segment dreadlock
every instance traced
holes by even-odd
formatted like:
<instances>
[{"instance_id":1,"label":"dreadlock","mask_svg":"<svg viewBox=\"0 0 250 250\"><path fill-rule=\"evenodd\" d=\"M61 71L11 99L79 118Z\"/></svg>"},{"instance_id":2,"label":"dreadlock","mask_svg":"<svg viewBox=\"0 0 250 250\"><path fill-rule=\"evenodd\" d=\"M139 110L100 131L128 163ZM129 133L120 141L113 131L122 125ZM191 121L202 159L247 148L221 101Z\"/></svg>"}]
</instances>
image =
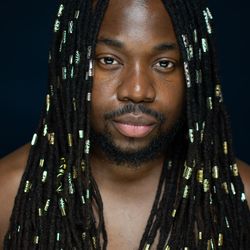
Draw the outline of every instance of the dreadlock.
<instances>
[{"instance_id":1,"label":"dreadlock","mask_svg":"<svg viewBox=\"0 0 250 250\"><path fill-rule=\"evenodd\" d=\"M4 249L106 249L108 241L104 223L102 199L96 183L91 173L90 158L91 146L90 127L91 94L93 79L93 63L98 32L109 1L105 0L95 1L94 7L92 0L62 0L56 18L54 28L54 38L49 56L49 66L48 93L38 128L32 139L30 154L15 202L8 233L5 238ZM149 250L157 237L157 250L184 249L250 249L250 239L248 235L250 228L250 216L245 197L243 185L237 167L232 147L232 138L227 114L224 107L216 63L216 58L213 41L213 17L204 0L161 0L172 19L183 60L186 83L186 128L182 135L177 135L176 140L171 149L171 154L164 164L153 206L139 246L139 250ZM97 208L98 214L94 216L93 207Z\"/></svg>"}]
</instances>

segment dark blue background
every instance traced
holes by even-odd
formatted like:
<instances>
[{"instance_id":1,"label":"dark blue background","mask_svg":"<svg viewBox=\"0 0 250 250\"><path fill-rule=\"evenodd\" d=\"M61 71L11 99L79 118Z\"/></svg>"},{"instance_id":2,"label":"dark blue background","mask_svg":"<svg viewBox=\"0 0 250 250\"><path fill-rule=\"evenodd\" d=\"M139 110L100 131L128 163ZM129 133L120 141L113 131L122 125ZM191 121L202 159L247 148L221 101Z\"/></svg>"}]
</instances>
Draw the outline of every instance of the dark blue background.
<instances>
[{"instance_id":1,"label":"dark blue background","mask_svg":"<svg viewBox=\"0 0 250 250\"><path fill-rule=\"evenodd\" d=\"M53 16L56 10L56 2L47 0L37 1L28 0L24 1L13 0L1 2L0 17L1 24L0 35L0 46L1 50L0 71L0 107L1 111L0 136L0 157L1 157L22 145L30 140L36 128L47 87L47 57L51 36ZM250 90L249 77L250 66L249 59L249 46L250 42L249 35L250 31L249 26L249 5L248 1L237 1L237 5L233 0L225 1L211 0L210 5L214 13L215 19L217 26L217 42L220 65L225 101L232 119L232 124L235 149L238 157L250 163L250 152L249 147L250 135L249 131L250 123L250 111L249 94Z\"/></svg>"}]
</instances>

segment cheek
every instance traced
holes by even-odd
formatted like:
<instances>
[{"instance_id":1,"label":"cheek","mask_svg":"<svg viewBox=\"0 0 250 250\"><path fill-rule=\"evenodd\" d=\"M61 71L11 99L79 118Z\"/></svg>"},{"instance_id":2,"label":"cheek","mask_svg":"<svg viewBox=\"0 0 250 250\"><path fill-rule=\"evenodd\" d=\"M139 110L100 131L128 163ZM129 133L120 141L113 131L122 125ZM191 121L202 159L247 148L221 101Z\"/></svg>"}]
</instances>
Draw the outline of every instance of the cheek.
<instances>
[{"instance_id":1,"label":"cheek","mask_svg":"<svg viewBox=\"0 0 250 250\"><path fill-rule=\"evenodd\" d=\"M182 74L178 74L177 76L170 80L166 83L161 85L158 89L159 89L158 102L163 104L162 105L163 111L162 111L166 116L167 120L166 125L167 129L171 128L176 122L180 117L183 112L183 108L185 101L185 82L184 77Z\"/></svg>"},{"instance_id":2,"label":"cheek","mask_svg":"<svg viewBox=\"0 0 250 250\"><path fill-rule=\"evenodd\" d=\"M92 93L91 115L91 126L97 131L104 127L104 123L105 123L104 119L104 115L105 113L110 111L112 109L109 105L115 97L114 92L112 85L107 82L101 81L98 80L100 79L96 79L93 84Z\"/></svg>"}]
</instances>

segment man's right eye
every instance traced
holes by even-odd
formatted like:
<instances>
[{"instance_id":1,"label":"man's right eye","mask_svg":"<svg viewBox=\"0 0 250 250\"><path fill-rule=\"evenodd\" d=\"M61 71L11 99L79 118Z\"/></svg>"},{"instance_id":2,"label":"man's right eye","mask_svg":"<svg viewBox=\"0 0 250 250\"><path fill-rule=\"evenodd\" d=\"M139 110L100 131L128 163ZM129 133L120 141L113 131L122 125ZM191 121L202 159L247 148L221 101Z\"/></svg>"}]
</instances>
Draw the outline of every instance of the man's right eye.
<instances>
[{"instance_id":1,"label":"man's right eye","mask_svg":"<svg viewBox=\"0 0 250 250\"><path fill-rule=\"evenodd\" d=\"M98 60L101 64L106 65L117 65L120 63L118 61L111 57L101 57L103 58L99 58Z\"/></svg>"}]
</instances>

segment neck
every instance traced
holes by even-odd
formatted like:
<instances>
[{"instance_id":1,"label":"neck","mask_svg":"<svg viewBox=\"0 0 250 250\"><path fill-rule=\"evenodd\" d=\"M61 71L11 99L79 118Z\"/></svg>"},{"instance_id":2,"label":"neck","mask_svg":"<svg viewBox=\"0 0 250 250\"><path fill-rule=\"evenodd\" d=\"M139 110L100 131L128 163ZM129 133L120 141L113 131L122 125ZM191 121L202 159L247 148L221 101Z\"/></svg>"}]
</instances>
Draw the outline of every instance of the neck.
<instances>
[{"instance_id":1,"label":"neck","mask_svg":"<svg viewBox=\"0 0 250 250\"><path fill-rule=\"evenodd\" d=\"M114 162L110 161L102 152L93 152L91 159L91 168L93 176L97 183L100 190L108 190L115 193L119 192L129 194L136 194L140 195L144 194L146 195L157 187L163 166L164 158L163 156L159 156L158 158L151 161L145 162L137 166L122 165L118 165Z\"/></svg>"}]
</instances>

